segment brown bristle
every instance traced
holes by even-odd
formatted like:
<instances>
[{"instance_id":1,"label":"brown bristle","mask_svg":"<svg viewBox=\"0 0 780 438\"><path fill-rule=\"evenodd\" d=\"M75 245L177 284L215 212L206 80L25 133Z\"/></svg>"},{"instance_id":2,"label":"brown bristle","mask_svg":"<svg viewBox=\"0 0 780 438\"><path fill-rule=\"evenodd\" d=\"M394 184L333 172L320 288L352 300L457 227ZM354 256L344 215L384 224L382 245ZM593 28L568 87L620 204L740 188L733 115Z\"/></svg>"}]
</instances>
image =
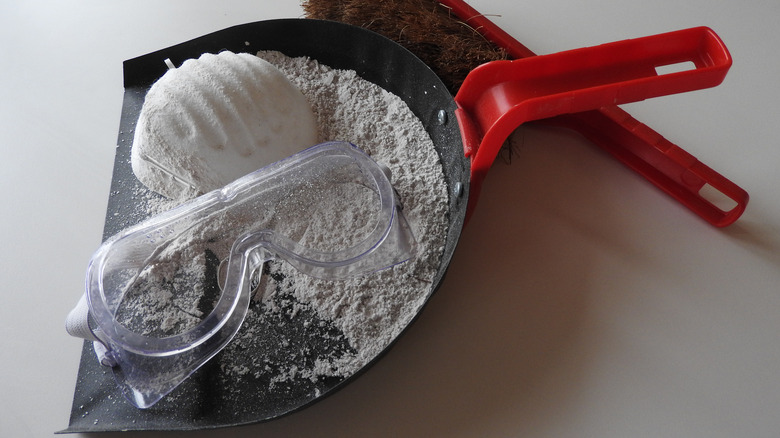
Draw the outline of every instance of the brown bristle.
<instances>
[{"instance_id":1,"label":"brown bristle","mask_svg":"<svg viewBox=\"0 0 780 438\"><path fill-rule=\"evenodd\" d=\"M397 42L412 52L430 67L438 75L453 94L457 92L467 74L477 66L486 62L508 58L506 51L494 45L457 17L453 15L449 9L434 0L404 0L382 1L338 0L306 0L302 5L307 18L337 21L362 27L371 30Z\"/></svg>"}]
</instances>

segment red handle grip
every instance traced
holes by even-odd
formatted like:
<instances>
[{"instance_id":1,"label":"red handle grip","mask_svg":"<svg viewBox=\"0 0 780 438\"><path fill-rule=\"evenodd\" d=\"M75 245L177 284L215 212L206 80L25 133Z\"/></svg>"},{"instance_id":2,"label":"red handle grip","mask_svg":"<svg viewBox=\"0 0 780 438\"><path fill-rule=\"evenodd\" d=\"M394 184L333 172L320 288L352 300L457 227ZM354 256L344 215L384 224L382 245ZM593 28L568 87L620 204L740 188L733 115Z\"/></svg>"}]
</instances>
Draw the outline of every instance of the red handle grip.
<instances>
[{"instance_id":1,"label":"red handle grip","mask_svg":"<svg viewBox=\"0 0 780 438\"><path fill-rule=\"evenodd\" d=\"M598 111L590 111L560 116L545 121L553 124L566 126L575 130L623 163L652 182L658 187L714 226L723 227L731 224L737 220L745 210L749 199L747 192L723 176L637 120L617 106L602 108Z\"/></svg>"},{"instance_id":2,"label":"red handle grip","mask_svg":"<svg viewBox=\"0 0 780 438\"><path fill-rule=\"evenodd\" d=\"M744 211L749 199L748 194L735 184L697 160L616 106L612 105L584 113L560 116L546 122L574 129L636 171L713 225L726 226L737 220ZM534 57L534 53L462 0L440 0L441 4L487 39L506 50L511 57L518 58ZM713 188L717 194L730 200L730 205L723 208L717 205L708 197L703 195L702 189ZM481 135L473 132L466 148L477 148L473 137ZM482 178L476 174L477 180L472 185L476 185L472 192L478 194ZM474 126L460 127L462 131L474 131ZM468 209L474 209L476 194Z\"/></svg>"}]
</instances>

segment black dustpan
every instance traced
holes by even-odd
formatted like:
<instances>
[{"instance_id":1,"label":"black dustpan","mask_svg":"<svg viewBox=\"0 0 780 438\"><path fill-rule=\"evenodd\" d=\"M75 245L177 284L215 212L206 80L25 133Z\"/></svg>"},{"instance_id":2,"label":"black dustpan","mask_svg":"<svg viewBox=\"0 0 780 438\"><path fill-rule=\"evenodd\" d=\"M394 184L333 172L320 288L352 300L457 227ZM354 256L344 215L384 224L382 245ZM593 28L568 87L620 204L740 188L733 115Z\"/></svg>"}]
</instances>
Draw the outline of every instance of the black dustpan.
<instances>
[{"instance_id":1,"label":"black dustpan","mask_svg":"<svg viewBox=\"0 0 780 438\"><path fill-rule=\"evenodd\" d=\"M367 30L339 23L304 19L283 19L251 23L230 28L124 62L124 81L125 91L114 170L104 233L104 239L145 218L147 213L135 197L144 188L132 173L129 160L135 125L147 90L167 70L165 59L170 59L175 65L206 52L214 53L223 50L254 53L260 50L277 50L290 57L307 56L333 68L354 70L362 77L401 97L422 122L432 138L441 157L450 193L457 187L460 195L450 198L450 223L445 252L427 297L438 288L454 251L463 223L468 195L469 162L464 154L454 114L455 103L436 75L422 62L399 45ZM233 378L226 385L218 360L212 360L167 397L149 409L139 410L126 401L115 384L111 371L97 364L91 343L86 342L83 349L69 426L63 433L132 430L195 430L255 423L270 420L299 410L333 393L370 366L381 354L350 378L296 379L270 388L267 381L247 375ZM309 361L323 355L335 354L350 347L338 341L333 327L316 320L316 315L303 313L292 319L275 321L263 332L267 338L258 343L267 347L255 354L275 354L283 357L286 349L306 349ZM290 339L290 345L277 345L279 338Z\"/></svg>"}]
</instances>

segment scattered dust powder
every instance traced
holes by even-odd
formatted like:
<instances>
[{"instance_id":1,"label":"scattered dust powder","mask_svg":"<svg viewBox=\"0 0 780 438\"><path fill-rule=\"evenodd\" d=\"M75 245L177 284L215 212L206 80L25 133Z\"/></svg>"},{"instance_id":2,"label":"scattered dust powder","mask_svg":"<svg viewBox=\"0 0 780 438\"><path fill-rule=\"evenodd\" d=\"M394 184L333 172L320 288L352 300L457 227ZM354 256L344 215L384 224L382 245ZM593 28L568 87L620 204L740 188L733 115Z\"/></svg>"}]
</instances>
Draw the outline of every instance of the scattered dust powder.
<instances>
[{"instance_id":1,"label":"scattered dust powder","mask_svg":"<svg viewBox=\"0 0 780 438\"><path fill-rule=\"evenodd\" d=\"M217 358L225 386L250 378L265 384L272 390L279 385L291 385L297 381L316 382L320 379L348 377L366 365L387 347L412 320L428 297L443 250L447 226L447 191L438 155L424 127L400 98L361 78L354 71L333 69L308 58L290 58L279 52L258 52L258 56L279 68L306 96L317 119L319 142L338 140L353 142L374 159L387 165L392 171L391 181L399 197L418 244L416 257L409 261L372 274L341 281L323 280L304 275L285 262L273 261L266 263L244 323L234 339ZM208 303L194 296L204 291L184 292L186 304L181 297L157 295L141 304L155 310L170 309L148 323L162 324L162 328L179 331L208 314ZM133 198L150 213L157 214L182 202L170 201L139 188ZM329 220L324 213L322 221L327 224L331 239L345 239L355 233L353 220ZM322 233L300 236L304 245L317 246ZM346 202L337 202L330 206L333 213L342 213ZM218 260L225 248L209 247ZM192 259L198 267L206 264L201 257ZM240 221L217 223L234 228ZM165 281L176 282L175 274ZM315 387L311 391L319 396L319 389ZM246 390L237 385L235 391Z\"/></svg>"}]
</instances>

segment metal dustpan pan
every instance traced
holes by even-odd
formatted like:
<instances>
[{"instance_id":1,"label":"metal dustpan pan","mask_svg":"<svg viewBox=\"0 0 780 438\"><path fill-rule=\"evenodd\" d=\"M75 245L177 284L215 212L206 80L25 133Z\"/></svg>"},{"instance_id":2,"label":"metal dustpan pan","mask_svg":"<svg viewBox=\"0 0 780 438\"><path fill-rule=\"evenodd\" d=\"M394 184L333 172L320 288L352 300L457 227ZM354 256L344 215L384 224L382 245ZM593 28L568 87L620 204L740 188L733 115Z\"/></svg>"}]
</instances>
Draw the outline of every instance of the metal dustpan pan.
<instances>
[{"instance_id":1,"label":"metal dustpan pan","mask_svg":"<svg viewBox=\"0 0 780 438\"><path fill-rule=\"evenodd\" d=\"M144 213L135 209L134 195L139 185L128 165L134 125L149 86L166 71L166 58L177 64L206 52L260 50L277 50L289 56L307 56L333 68L355 70L357 74L402 98L425 126L439 154L450 196L445 248L426 299L440 287L455 250L468 213L474 208L481 182L500 146L513 129L523 122L717 85L722 81L732 61L718 37L708 28L698 28L555 54L485 65L474 71L454 99L438 78L425 64L394 42L361 28L333 22L297 19L258 22L234 27L124 62L125 91L117 153L104 237L114 235L127 225L127 217L140 221ZM251 381L251 373L234 384L247 389L239 394L225 392L219 383L222 370L209 362L175 390L175 399L163 399L150 409L142 410L125 401L108 370L97 363L90 342L84 345L69 427L64 432L123 430L187 430L257 423L295 412L336 391L365 370L390 348L394 341L352 376L289 385L275 391ZM324 335L298 339L314 359L325 350L344 347L335 345ZM696 69L659 76L655 67L690 60ZM280 330L296 331L304 321L292 321Z\"/></svg>"}]
</instances>

